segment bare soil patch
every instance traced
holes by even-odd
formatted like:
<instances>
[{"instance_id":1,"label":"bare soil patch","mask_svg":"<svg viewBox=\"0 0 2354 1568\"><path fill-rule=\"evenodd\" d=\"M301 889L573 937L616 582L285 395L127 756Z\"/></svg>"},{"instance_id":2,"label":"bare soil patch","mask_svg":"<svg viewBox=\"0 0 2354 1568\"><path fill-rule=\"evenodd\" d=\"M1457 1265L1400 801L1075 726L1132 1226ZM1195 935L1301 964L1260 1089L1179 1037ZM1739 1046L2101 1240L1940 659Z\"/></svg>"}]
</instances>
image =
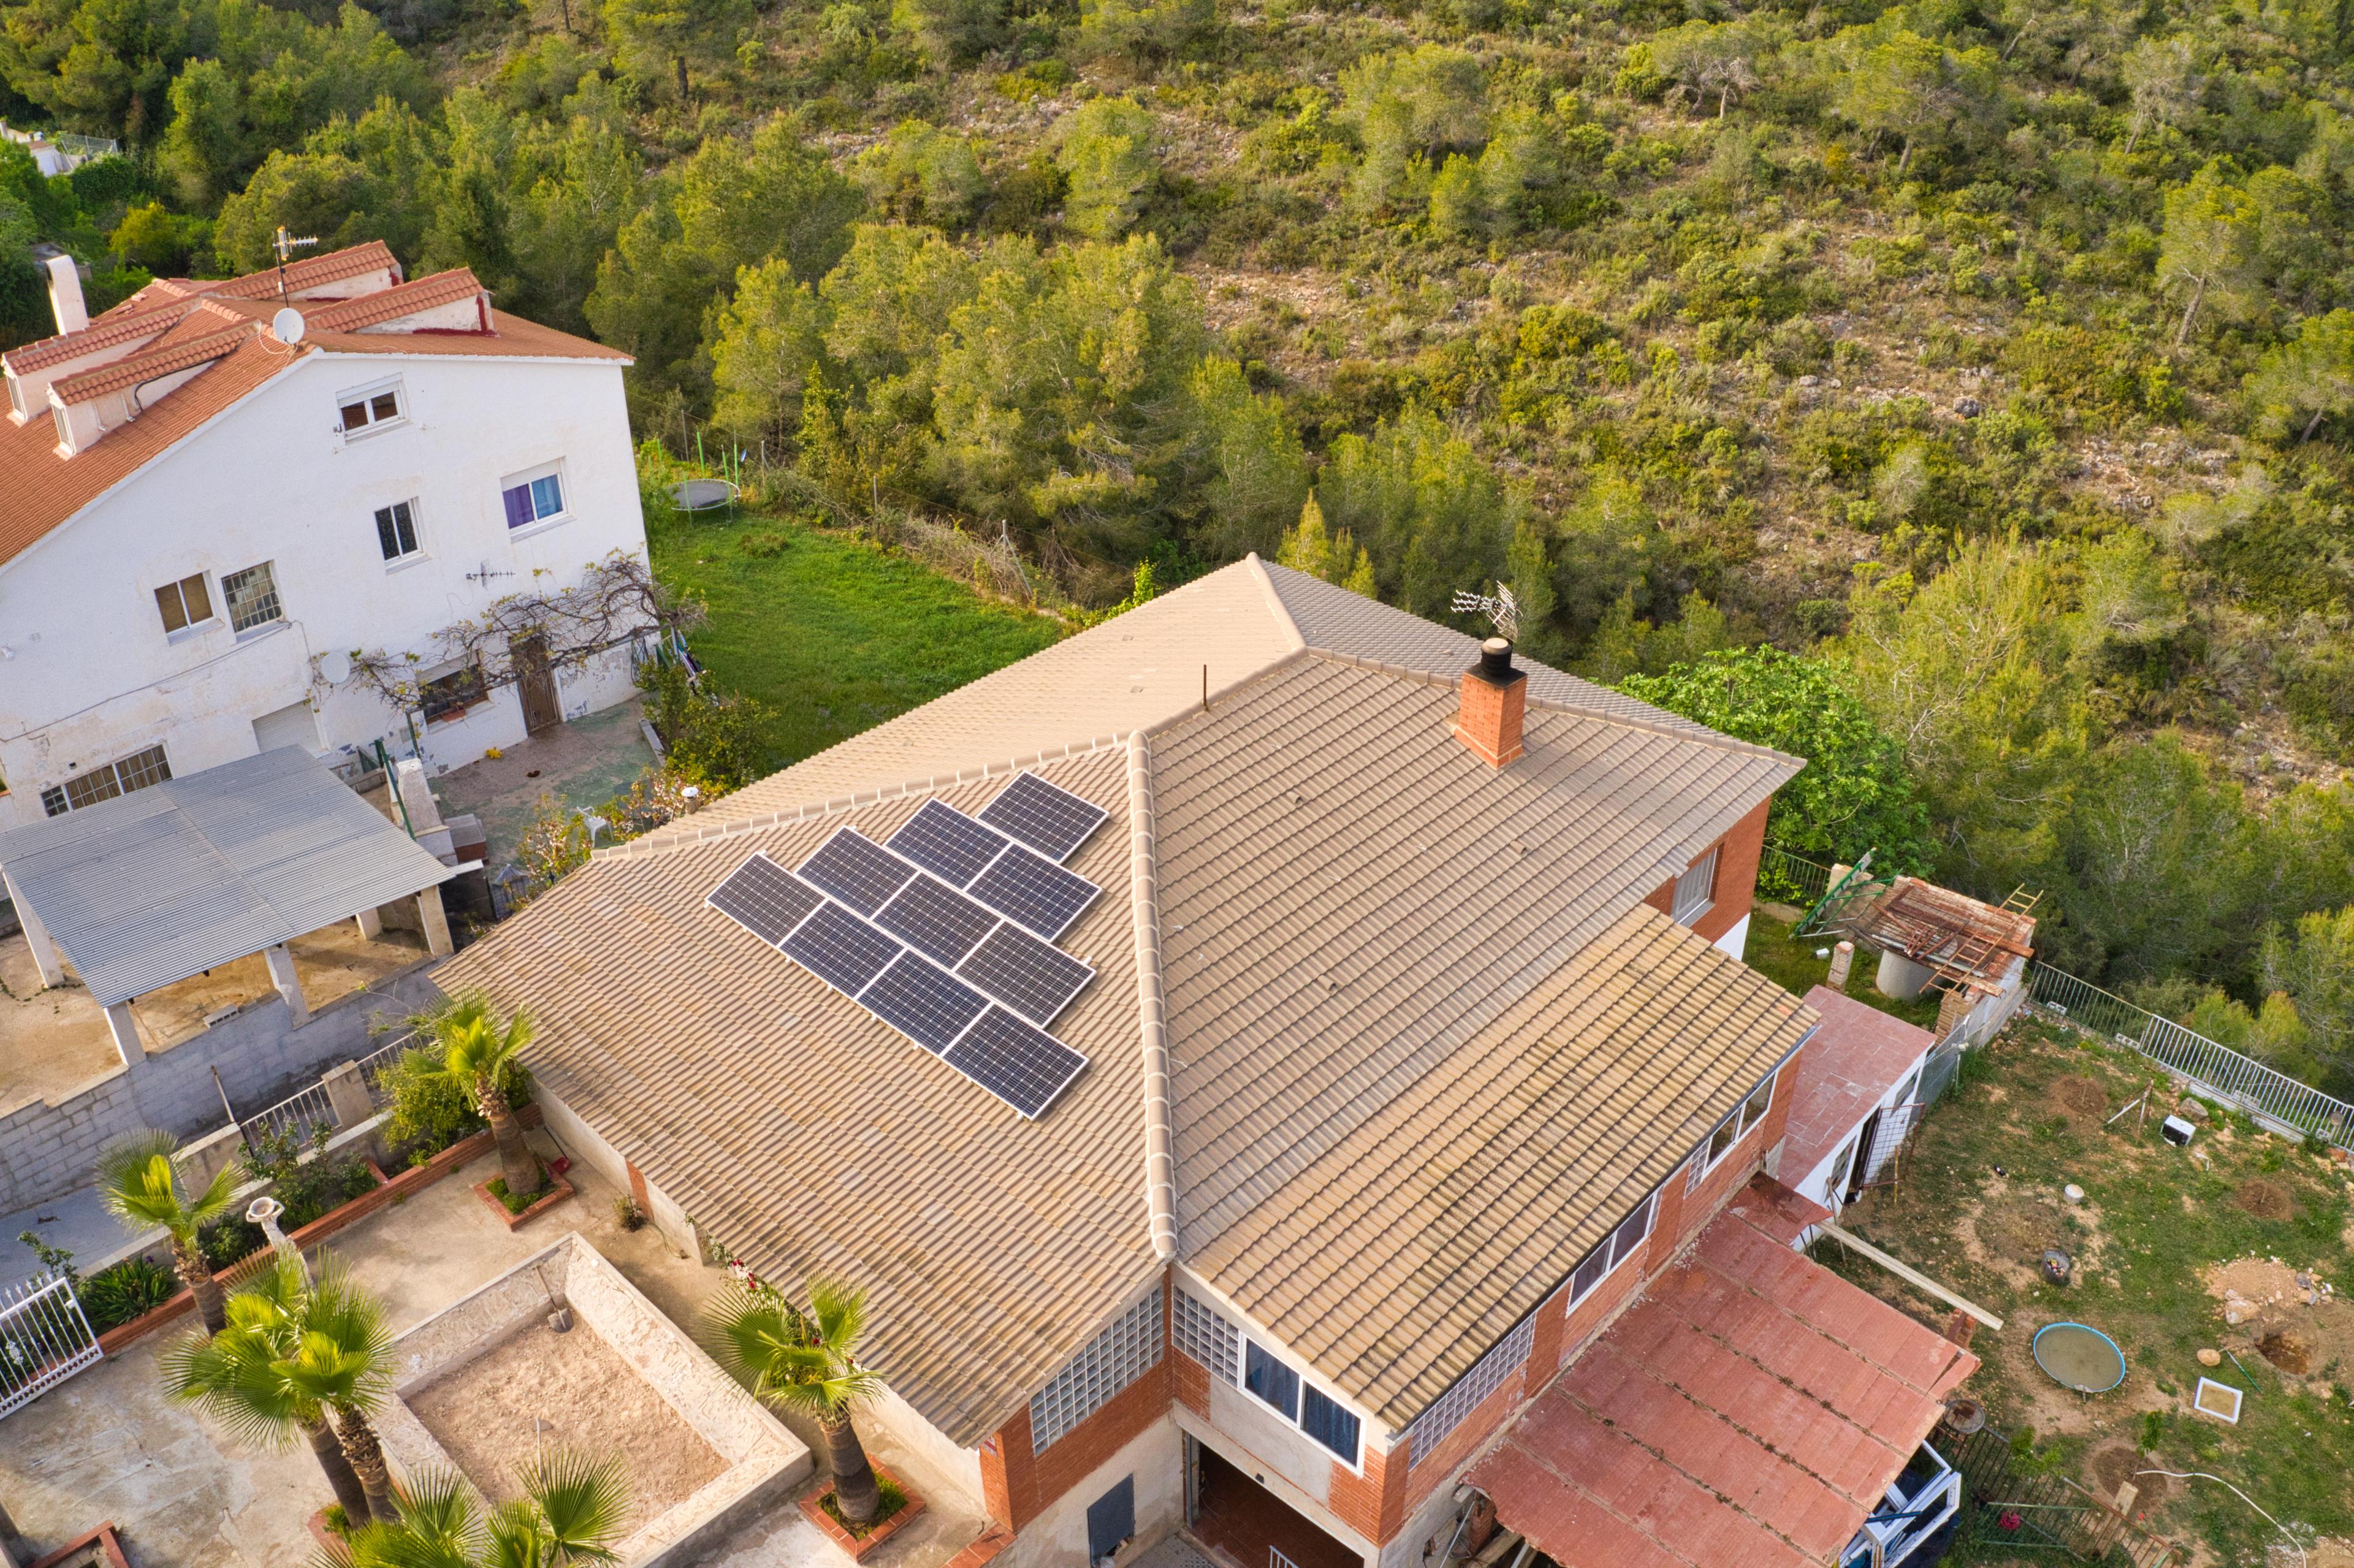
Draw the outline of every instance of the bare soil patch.
<instances>
[{"instance_id":1,"label":"bare soil patch","mask_svg":"<svg viewBox=\"0 0 2354 1568\"><path fill-rule=\"evenodd\" d=\"M2264 1359L2284 1372L2299 1374L2308 1372L2311 1366L2311 1349L2305 1337L2292 1329L2275 1328L2264 1332L2257 1340L2256 1348Z\"/></svg>"},{"instance_id":2,"label":"bare soil patch","mask_svg":"<svg viewBox=\"0 0 2354 1568\"><path fill-rule=\"evenodd\" d=\"M2049 1088L2052 1101L2061 1112L2075 1121L2089 1120L2097 1126L2108 1108L2107 1095L2101 1086L2080 1075L2070 1075L2055 1079Z\"/></svg>"},{"instance_id":3,"label":"bare soil patch","mask_svg":"<svg viewBox=\"0 0 2354 1568\"><path fill-rule=\"evenodd\" d=\"M2234 1204L2255 1217L2270 1221L2286 1221L2296 1217L2296 1206L2287 1191L2276 1183L2259 1178L2251 1178L2241 1185L2233 1194Z\"/></svg>"},{"instance_id":4,"label":"bare soil patch","mask_svg":"<svg viewBox=\"0 0 2354 1568\"><path fill-rule=\"evenodd\" d=\"M2087 1468L2093 1483L2104 1499L2113 1499L2119 1487L2130 1480L2138 1488L2137 1509L2157 1506L2168 1496L2173 1483L2165 1476L2153 1474L2135 1478L2135 1471L2154 1467L2154 1462L2127 1444L2111 1444L2094 1452Z\"/></svg>"},{"instance_id":5,"label":"bare soil patch","mask_svg":"<svg viewBox=\"0 0 2354 1568\"><path fill-rule=\"evenodd\" d=\"M2073 1255L2079 1245L2060 1207L2047 1200L2021 1195L1988 1204L1976 1224L1980 1239L1993 1254L2034 1267L2047 1247L2058 1246Z\"/></svg>"},{"instance_id":6,"label":"bare soil patch","mask_svg":"<svg viewBox=\"0 0 2354 1568\"><path fill-rule=\"evenodd\" d=\"M521 1497L515 1473L539 1448L567 1445L600 1454L619 1452L626 1466L633 1500L631 1524L642 1524L684 1500L726 1468L721 1458L623 1359L584 1321L560 1336L535 1322L405 1399L411 1410L471 1480L495 1504Z\"/></svg>"}]
</instances>

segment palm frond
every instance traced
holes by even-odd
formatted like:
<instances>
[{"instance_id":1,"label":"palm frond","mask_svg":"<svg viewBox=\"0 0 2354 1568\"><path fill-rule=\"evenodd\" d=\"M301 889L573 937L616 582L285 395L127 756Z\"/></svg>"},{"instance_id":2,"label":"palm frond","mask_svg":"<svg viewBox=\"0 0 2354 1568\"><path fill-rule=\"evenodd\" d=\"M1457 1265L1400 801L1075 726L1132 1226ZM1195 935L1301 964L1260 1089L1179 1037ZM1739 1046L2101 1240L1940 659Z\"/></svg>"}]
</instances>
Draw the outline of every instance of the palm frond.
<instances>
[{"instance_id":1,"label":"palm frond","mask_svg":"<svg viewBox=\"0 0 2354 1568\"><path fill-rule=\"evenodd\" d=\"M846 1359L853 1356L864 1330L865 1298L864 1291L843 1281L826 1277L812 1277L808 1283L812 1312L823 1343L837 1355Z\"/></svg>"},{"instance_id":2,"label":"palm frond","mask_svg":"<svg viewBox=\"0 0 2354 1568\"><path fill-rule=\"evenodd\" d=\"M631 1507L631 1491L623 1464L617 1453L599 1457L567 1446L541 1455L533 1465L519 1467L519 1475L546 1529L553 1564L615 1561L612 1544L622 1536Z\"/></svg>"},{"instance_id":3,"label":"palm frond","mask_svg":"<svg viewBox=\"0 0 2354 1568\"><path fill-rule=\"evenodd\" d=\"M472 1489L457 1470L446 1466L424 1467L405 1485L395 1491L399 1527L420 1541L451 1545L472 1556L483 1542L486 1531Z\"/></svg>"},{"instance_id":4,"label":"palm frond","mask_svg":"<svg viewBox=\"0 0 2354 1568\"><path fill-rule=\"evenodd\" d=\"M160 1226L184 1241L193 1236L196 1228L180 1199L172 1159L180 1140L170 1132L150 1128L115 1140L101 1150L96 1163L96 1179L103 1207L134 1230Z\"/></svg>"},{"instance_id":5,"label":"palm frond","mask_svg":"<svg viewBox=\"0 0 2354 1568\"><path fill-rule=\"evenodd\" d=\"M481 1561L482 1568L548 1568L553 1559L538 1512L528 1499L517 1499L495 1509L489 1522L489 1545Z\"/></svg>"}]
</instances>

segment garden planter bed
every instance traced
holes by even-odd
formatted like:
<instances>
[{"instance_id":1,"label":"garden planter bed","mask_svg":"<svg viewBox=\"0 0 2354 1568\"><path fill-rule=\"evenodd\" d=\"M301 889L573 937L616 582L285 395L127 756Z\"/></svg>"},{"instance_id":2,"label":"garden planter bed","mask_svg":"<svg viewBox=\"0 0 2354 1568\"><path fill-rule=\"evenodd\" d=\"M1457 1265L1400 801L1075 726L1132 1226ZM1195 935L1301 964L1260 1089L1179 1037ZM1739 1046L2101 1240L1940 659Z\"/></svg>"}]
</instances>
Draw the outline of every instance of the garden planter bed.
<instances>
[{"instance_id":1,"label":"garden planter bed","mask_svg":"<svg viewBox=\"0 0 2354 1568\"><path fill-rule=\"evenodd\" d=\"M474 1184L472 1191L498 1215L508 1230L514 1231L575 1194L575 1189L563 1177L551 1170L546 1173L547 1185L542 1195L520 1212L510 1210L503 1200L492 1191L489 1181Z\"/></svg>"},{"instance_id":2,"label":"garden planter bed","mask_svg":"<svg viewBox=\"0 0 2354 1568\"><path fill-rule=\"evenodd\" d=\"M832 1484L800 1499L798 1505L802 1514L833 1543L854 1560L863 1559L925 1511L926 1502L895 1474L870 1459L870 1467L879 1481L886 1480L904 1495L905 1501L897 1510L871 1529L864 1536L857 1536L823 1507L826 1500L834 1495Z\"/></svg>"},{"instance_id":3,"label":"garden planter bed","mask_svg":"<svg viewBox=\"0 0 2354 1568\"><path fill-rule=\"evenodd\" d=\"M371 1160L368 1167L379 1182L371 1190L288 1234L289 1242L304 1250L414 1192L432 1184L494 1148L493 1135L487 1128L449 1146L421 1164L387 1176ZM193 1309L193 1296L184 1288L150 1312L100 1334L101 1351L110 1356ZM269 1250L263 1247L213 1275L224 1289L233 1289L253 1273ZM527 1105L517 1112L517 1119L527 1128L537 1127L540 1118L537 1107Z\"/></svg>"}]
</instances>

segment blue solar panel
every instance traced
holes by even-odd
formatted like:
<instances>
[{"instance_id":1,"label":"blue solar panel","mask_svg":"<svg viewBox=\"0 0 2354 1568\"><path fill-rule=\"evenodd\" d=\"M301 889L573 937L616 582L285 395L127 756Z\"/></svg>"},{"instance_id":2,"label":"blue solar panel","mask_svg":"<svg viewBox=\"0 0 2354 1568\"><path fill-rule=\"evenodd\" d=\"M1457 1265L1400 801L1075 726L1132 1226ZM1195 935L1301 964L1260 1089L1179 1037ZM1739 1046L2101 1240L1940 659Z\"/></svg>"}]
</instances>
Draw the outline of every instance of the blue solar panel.
<instances>
[{"instance_id":1,"label":"blue solar panel","mask_svg":"<svg viewBox=\"0 0 2354 1568\"><path fill-rule=\"evenodd\" d=\"M1019 844L1010 845L968 889L973 896L1050 942L1059 938L1100 893L1100 887Z\"/></svg>"},{"instance_id":2,"label":"blue solar panel","mask_svg":"<svg viewBox=\"0 0 2354 1568\"><path fill-rule=\"evenodd\" d=\"M863 1006L936 1055L946 1050L987 1007L986 999L919 955L906 952L878 976L858 999Z\"/></svg>"},{"instance_id":3,"label":"blue solar panel","mask_svg":"<svg viewBox=\"0 0 2354 1568\"><path fill-rule=\"evenodd\" d=\"M899 943L838 905L828 901L781 943L782 950L841 992L854 998L903 950Z\"/></svg>"},{"instance_id":4,"label":"blue solar panel","mask_svg":"<svg viewBox=\"0 0 2354 1568\"><path fill-rule=\"evenodd\" d=\"M800 875L860 915L871 916L916 874L915 867L851 828L838 832L800 867Z\"/></svg>"},{"instance_id":5,"label":"blue solar panel","mask_svg":"<svg viewBox=\"0 0 2354 1568\"><path fill-rule=\"evenodd\" d=\"M1002 1008L991 1006L945 1054L942 1060L1030 1119L1041 1116L1087 1067L1087 1057Z\"/></svg>"},{"instance_id":6,"label":"blue solar panel","mask_svg":"<svg viewBox=\"0 0 2354 1568\"><path fill-rule=\"evenodd\" d=\"M1011 924L1003 924L987 937L957 969L960 977L1042 1027L1050 1025L1094 975L1091 967Z\"/></svg>"},{"instance_id":7,"label":"blue solar panel","mask_svg":"<svg viewBox=\"0 0 2354 1568\"><path fill-rule=\"evenodd\" d=\"M822 896L764 854L755 853L707 896L705 904L733 919L770 946L777 945L822 902Z\"/></svg>"},{"instance_id":8,"label":"blue solar panel","mask_svg":"<svg viewBox=\"0 0 2354 1568\"><path fill-rule=\"evenodd\" d=\"M916 876L876 914L875 923L942 965L954 966L1001 923L999 916L926 872Z\"/></svg>"},{"instance_id":9,"label":"blue solar panel","mask_svg":"<svg viewBox=\"0 0 2354 1568\"><path fill-rule=\"evenodd\" d=\"M938 800L929 800L887 841L890 848L957 888L964 887L1005 847L1007 837Z\"/></svg>"},{"instance_id":10,"label":"blue solar panel","mask_svg":"<svg viewBox=\"0 0 2354 1568\"><path fill-rule=\"evenodd\" d=\"M1021 773L979 813L981 821L1011 835L1058 863L1064 861L1108 818L1106 810L1050 783L1034 773Z\"/></svg>"}]
</instances>

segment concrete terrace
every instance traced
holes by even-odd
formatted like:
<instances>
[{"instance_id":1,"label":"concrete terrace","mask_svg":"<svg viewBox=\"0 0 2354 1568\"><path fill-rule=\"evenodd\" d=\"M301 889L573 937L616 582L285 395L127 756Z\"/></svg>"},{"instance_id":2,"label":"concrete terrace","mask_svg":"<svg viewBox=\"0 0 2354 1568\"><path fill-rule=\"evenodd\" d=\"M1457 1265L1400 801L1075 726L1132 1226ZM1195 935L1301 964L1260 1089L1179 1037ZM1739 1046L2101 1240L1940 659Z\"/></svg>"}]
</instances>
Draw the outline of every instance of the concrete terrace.
<instances>
[{"instance_id":1,"label":"concrete terrace","mask_svg":"<svg viewBox=\"0 0 2354 1568\"><path fill-rule=\"evenodd\" d=\"M213 1424L162 1397L157 1356L180 1327L148 1337L0 1423L0 1494L37 1553L111 1520L140 1568L302 1568L316 1557L305 1520L330 1495L307 1448L269 1453L235 1441ZM578 1163L568 1173L578 1195L512 1234L471 1189L497 1172L495 1156L487 1156L440 1183L343 1232L330 1245L386 1302L396 1335L495 1277L572 1229L578 1231L669 1319L691 1330L698 1306L725 1281L723 1272L681 1257L652 1226L625 1232L614 1219L615 1191ZM909 1480L928 1509L871 1557L890 1568L938 1568L989 1528L976 1499L964 1499L920 1455L896 1446L871 1423L861 1423L873 1458ZM731 1568L849 1568L850 1562L785 1498L770 1507L707 1562ZM822 1487L823 1450L812 1424L789 1417L788 1424L812 1449L821 1473L795 1494Z\"/></svg>"}]
</instances>

